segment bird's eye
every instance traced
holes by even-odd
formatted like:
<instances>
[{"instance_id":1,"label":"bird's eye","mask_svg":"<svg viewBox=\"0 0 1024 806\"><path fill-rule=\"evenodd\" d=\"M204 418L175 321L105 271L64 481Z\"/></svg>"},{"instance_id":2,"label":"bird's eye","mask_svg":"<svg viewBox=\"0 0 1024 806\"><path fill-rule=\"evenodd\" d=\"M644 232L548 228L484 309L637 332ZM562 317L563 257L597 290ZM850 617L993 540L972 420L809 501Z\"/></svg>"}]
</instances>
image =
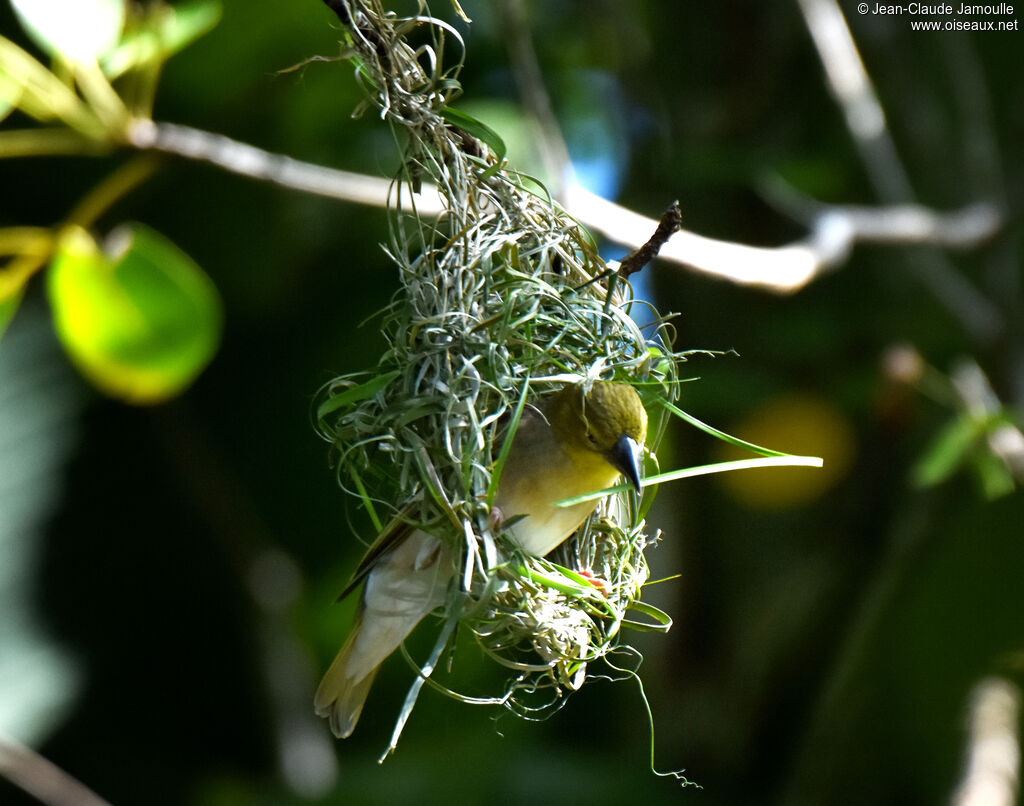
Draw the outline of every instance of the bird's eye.
<instances>
[{"instance_id":1,"label":"bird's eye","mask_svg":"<svg viewBox=\"0 0 1024 806\"><path fill-rule=\"evenodd\" d=\"M597 446L597 439L592 431L587 431L586 436L587 440L593 445Z\"/></svg>"}]
</instances>

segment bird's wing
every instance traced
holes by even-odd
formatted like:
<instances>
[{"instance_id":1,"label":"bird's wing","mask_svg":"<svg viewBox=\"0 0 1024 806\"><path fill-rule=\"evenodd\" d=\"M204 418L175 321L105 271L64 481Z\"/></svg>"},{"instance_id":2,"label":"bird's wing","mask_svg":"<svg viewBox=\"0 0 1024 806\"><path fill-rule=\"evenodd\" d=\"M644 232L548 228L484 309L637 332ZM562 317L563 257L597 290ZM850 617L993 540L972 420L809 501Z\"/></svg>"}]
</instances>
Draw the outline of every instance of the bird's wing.
<instances>
[{"instance_id":1,"label":"bird's wing","mask_svg":"<svg viewBox=\"0 0 1024 806\"><path fill-rule=\"evenodd\" d=\"M314 699L316 713L329 718L333 732L340 737L348 736L354 728L379 665L401 644L427 614L445 602L452 573L449 551L437 538L419 529L409 529L404 539L393 539L379 549L365 565L365 583L352 632L321 682Z\"/></svg>"},{"instance_id":2,"label":"bird's wing","mask_svg":"<svg viewBox=\"0 0 1024 806\"><path fill-rule=\"evenodd\" d=\"M337 601L341 601L354 591L365 579L380 557L406 540L413 531L413 527L409 520L410 507L395 516L386 525L365 553L348 584L338 597Z\"/></svg>"}]
</instances>

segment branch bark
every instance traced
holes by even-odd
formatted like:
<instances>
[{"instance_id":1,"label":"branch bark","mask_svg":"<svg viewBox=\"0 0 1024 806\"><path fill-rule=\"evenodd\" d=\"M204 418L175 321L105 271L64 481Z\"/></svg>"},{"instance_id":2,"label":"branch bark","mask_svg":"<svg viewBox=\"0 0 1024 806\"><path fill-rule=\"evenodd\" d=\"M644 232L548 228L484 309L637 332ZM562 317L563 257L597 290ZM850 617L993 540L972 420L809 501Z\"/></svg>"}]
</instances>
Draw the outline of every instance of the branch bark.
<instances>
[{"instance_id":1,"label":"branch bark","mask_svg":"<svg viewBox=\"0 0 1024 806\"><path fill-rule=\"evenodd\" d=\"M48 806L110 806L110 804L65 771L34 751L10 739L0 737L0 775L22 790Z\"/></svg>"},{"instance_id":2,"label":"branch bark","mask_svg":"<svg viewBox=\"0 0 1024 806\"><path fill-rule=\"evenodd\" d=\"M933 244L966 249L979 245L997 231L1003 222L997 206L981 202L947 214L912 204L873 207L831 206L805 201L803 210L810 232L806 239L776 247L759 247L714 239L681 229L664 243L657 255L662 259L720 279L777 293L795 293L825 271L841 265L858 242L894 245ZM184 126L142 120L129 129L129 143L136 148L206 162L233 173L300 191L371 206L386 207L391 203L424 216L442 215L446 209L436 187L425 182L417 194L405 189L399 194L394 181L325 167L269 152L227 137ZM573 217L617 244L640 250L660 223L588 191L574 182L566 184L561 202ZM978 318L990 315L987 306L974 312Z\"/></svg>"},{"instance_id":3,"label":"branch bark","mask_svg":"<svg viewBox=\"0 0 1024 806\"><path fill-rule=\"evenodd\" d=\"M969 733L965 771L959 786L952 799L952 806L1013 806L1017 801L1020 777L1020 749L1017 731L1021 700L1019 688L998 677L979 682L973 693L968 729Z\"/></svg>"}]
</instances>

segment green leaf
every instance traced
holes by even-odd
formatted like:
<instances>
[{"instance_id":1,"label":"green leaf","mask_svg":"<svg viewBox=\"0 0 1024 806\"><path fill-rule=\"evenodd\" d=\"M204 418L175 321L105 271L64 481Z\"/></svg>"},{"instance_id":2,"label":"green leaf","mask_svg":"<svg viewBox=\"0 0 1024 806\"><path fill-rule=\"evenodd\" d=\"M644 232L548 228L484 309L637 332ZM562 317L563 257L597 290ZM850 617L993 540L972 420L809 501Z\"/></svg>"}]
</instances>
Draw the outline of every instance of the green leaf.
<instances>
[{"instance_id":1,"label":"green leaf","mask_svg":"<svg viewBox=\"0 0 1024 806\"><path fill-rule=\"evenodd\" d=\"M658 491L657 486L642 488L634 521L638 522L645 519L653 504ZM641 466L643 479L660 473L660 464L655 453L648 452L643 458L643 462Z\"/></svg>"},{"instance_id":2,"label":"green leaf","mask_svg":"<svg viewBox=\"0 0 1024 806\"><path fill-rule=\"evenodd\" d=\"M51 253L53 244L53 235L47 227L0 227L0 339L17 310L23 297L27 283L36 271L44 265Z\"/></svg>"},{"instance_id":3,"label":"green leaf","mask_svg":"<svg viewBox=\"0 0 1024 806\"><path fill-rule=\"evenodd\" d=\"M1013 474L1004 461L990 450L986 449L975 452L970 465L980 484L983 493L987 500L994 500L1014 492L1016 486Z\"/></svg>"},{"instance_id":4,"label":"green leaf","mask_svg":"<svg viewBox=\"0 0 1024 806\"><path fill-rule=\"evenodd\" d=\"M532 567L524 563L516 565L516 572L521 576L533 582L558 591L566 595L579 599L592 599L595 604L601 605L607 610L607 603L603 601L597 587L579 574L569 569L545 560L544 567Z\"/></svg>"},{"instance_id":5,"label":"green leaf","mask_svg":"<svg viewBox=\"0 0 1024 806\"><path fill-rule=\"evenodd\" d=\"M212 359L219 341L222 314L219 297L211 280L191 259L161 235L136 223L119 229L111 235L109 254L104 254L82 228L71 228L63 235L48 274L48 289L57 333L74 362L95 385L109 395L137 404L157 403L177 395L191 383Z\"/></svg>"},{"instance_id":6,"label":"green leaf","mask_svg":"<svg viewBox=\"0 0 1024 806\"><path fill-rule=\"evenodd\" d=\"M657 402L671 413L710 435L738 448L745 449L766 457L785 457L789 454L765 448L732 436L713 427L694 417L663 398L659 398Z\"/></svg>"},{"instance_id":7,"label":"green leaf","mask_svg":"<svg viewBox=\"0 0 1024 806\"><path fill-rule=\"evenodd\" d=\"M0 121L3 121L17 106L22 94L22 90L19 84L12 79L0 65Z\"/></svg>"},{"instance_id":8,"label":"green leaf","mask_svg":"<svg viewBox=\"0 0 1024 806\"><path fill-rule=\"evenodd\" d=\"M640 621L633 619L623 619L623 625L638 631L667 633L673 625L673 620L667 613L652 605L639 601L633 601L626 610L637 612L650 618L650 621Z\"/></svg>"},{"instance_id":9,"label":"green leaf","mask_svg":"<svg viewBox=\"0 0 1024 806\"><path fill-rule=\"evenodd\" d=\"M975 418L965 414L953 420L936 436L912 469L912 482L919 487L928 487L940 483L952 475L965 461L972 448L983 433L983 424Z\"/></svg>"},{"instance_id":10,"label":"green leaf","mask_svg":"<svg viewBox=\"0 0 1024 806\"><path fill-rule=\"evenodd\" d=\"M384 525L377 513L372 498L366 488L357 470L353 467L350 472L360 498L369 516L377 534L381 534L384 530Z\"/></svg>"},{"instance_id":11,"label":"green leaf","mask_svg":"<svg viewBox=\"0 0 1024 806\"><path fill-rule=\"evenodd\" d=\"M216 0L194 0L173 6L153 5L138 26L126 31L119 44L102 59L103 72L110 78L114 78L142 65L160 63L184 48L216 26L222 14L221 4Z\"/></svg>"},{"instance_id":12,"label":"green leaf","mask_svg":"<svg viewBox=\"0 0 1024 806\"><path fill-rule=\"evenodd\" d=\"M341 408L362 400L372 397L400 375L401 371L395 370L374 377L365 383L347 388L343 391L333 395L318 406L316 414L318 421Z\"/></svg>"},{"instance_id":13,"label":"green leaf","mask_svg":"<svg viewBox=\"0 0 1024 806\"><path fill-rule=\"evenodd\" d=\"M125 0L11 0L12 5L24 29L40 48L52 56L59 56L70 62L95 62L117 44L125 19Z\"/></svg>"},{"instance_id":14,"label":"green leaf","mask_svg":"<svg viewBox=\"0 0 1024 806\"><path fill-rule=\"evenodd\" d=\"M468 24L472 22L470 18L468 17L458 1L459 0L451 0L454 9L456 13L462 20Z\"/></svg>"},{"instance_id":15,"label":"green leaf","mask_svg":"<svg viewBox=\"0 0 1024 806\"><path fill-rule=\"evenodd\" d=\"M821 457L790 455L770 456L754 459L727 461L675 470L643 478L641 482L642 488L690 477L746 469L787 466L820 467L824 464ZM561 500L555 502L555 506L566 507L588 501L600 499L608 495L633 490L632 483L621 483L611 487Z\"/></svg>"},{"instance_id":16,"label":"green leaf","mask_svg":"<svg viewBox=\"0 0 1024 806\"><path fill-rule=\"evenodd\" d=\"M486 495L486 502L489 507L493 504L501 474L510 451L514 435L518 427L526 402L526 395L529 385L529 373L523 385L522 392L513 413L506 436L503 442L491 476Z\"/></svg>"},{"instance_id":17,"label":"green leaf","mask_svg":"<svg viewBox=\"0 0 1024 806\"><path fill-rule=\"evenodd\" d=\"M28 115L43 122L59 119L75 130L92 138L105 138L106 132L105 127L73 90L30 54L9 40L0 36L0 81L3 85L3 102L15 105Z\"/></svg>"},{"instance_id":18,"label":"green leaf","mask_svg":"<svg viewBox=\"0 0 1024 806\"><path fill-rule=\"evenodd\" d=\"M0 299L0 340L18 308L23 295L24 287L23 285L4 298Z\"/></svg>"},{"instance_id":19,"label":"green leaf","mask_svg":"<svg viewBox=\"0 0 1024 806\"><path fill-rule=\"evenodd\" d=\"M441 111L442 117L449 123L465 131L469 134L485 143L497 157L499 165L504 159L507 151L505 143L499 135L491 128L477 119L452 107L443 107Z\"/></svg>"}]
</instances>

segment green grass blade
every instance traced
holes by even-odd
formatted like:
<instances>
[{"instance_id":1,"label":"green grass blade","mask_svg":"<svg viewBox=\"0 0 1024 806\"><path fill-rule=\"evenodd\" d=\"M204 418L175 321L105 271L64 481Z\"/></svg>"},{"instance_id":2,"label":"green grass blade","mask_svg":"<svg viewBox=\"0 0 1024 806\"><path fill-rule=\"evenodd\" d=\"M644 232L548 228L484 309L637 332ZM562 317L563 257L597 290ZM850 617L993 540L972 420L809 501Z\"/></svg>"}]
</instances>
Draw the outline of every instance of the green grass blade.
<instances>
[{"instance_id":1,"label":"green grass blade","mask_svg":"<svg viewBox=\"0 0 1024 806\"><path fill-rule=\"evenodd\" d=\"M642 480L641 486L646 487L683 478L744 469L785 466L821 467L824 461L819 457L784 455L778 455L755 459L728 461L681 469L656 475ZM556 506L565 507L588 501L600 499L608 495L631 490L632 484L622 483L611 487L556 502Z\"/></svg>"},{"instance_id":2,"label":"green grass blade","mask_svg":"<svg viewBox=\"0 0 1024 806\"><path fill-rule=\"evenodd\" d=\"M486 498L488 506L492 505L496 493L502 470L509 454L515 433L525 407L527 392L529 385L528 375L523 385L522 392L516 406L497 460L488 486Z\"/></svg>"},{"instance_id":3,"label":"green grass blade","mask_svg":"<svg viewBox=\"0 0 1024 806\"><path fill-rule=\"evenodd\" d=\"M349 388L342 392L332 396L318 406L316 414L318 421L341 408L350 404L372 397L402 373L396 370L374 377L365 383Z\"/></svg>"},{"instance_id":4,"label":"green grass blade","mask_svg":"<svg viewBox=\"0 0 1024 806\"><path fill-rule=\"evenodd\" d=\"M708 434L736 447L746 449L765 457L783 457L789 455L785 453L768 449L729 435L711 426L696 418L664 399L659 399L659 403L668 411Z\"/></svg>"}]
</instances>

